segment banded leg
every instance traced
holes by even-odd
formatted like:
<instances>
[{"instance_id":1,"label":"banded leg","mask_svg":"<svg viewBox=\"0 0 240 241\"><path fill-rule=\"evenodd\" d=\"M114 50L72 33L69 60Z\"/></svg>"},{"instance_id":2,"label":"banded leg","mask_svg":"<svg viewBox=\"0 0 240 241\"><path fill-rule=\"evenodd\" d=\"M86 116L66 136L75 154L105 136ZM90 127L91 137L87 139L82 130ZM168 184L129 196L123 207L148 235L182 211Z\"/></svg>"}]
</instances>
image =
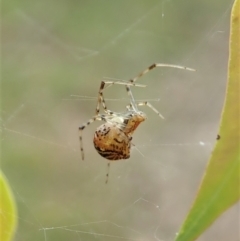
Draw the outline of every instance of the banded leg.
<instances>
[{"instance_id":1,"label":"banded leg","mask_svg":"<svg viewBox=\"0 0 240 241\"><path fill-rule=\"evenodd\" d=\"M107 109L106 103L103 96L103 91L106 85L107 84L111 85L115 84L129 86L146 87L146 85L132 83L121 81L101 81L100 87L99 90L97 105L96 110L96 115L98 115L100 111L100 105L101 103L104 111L104 112L110 115L114 115L114 112L111 111Z\"/></svg>"},{"instance_id":2,"label":"banded leg","mask_svg":"<svg viewBox=\"0 0 240 241\"><path fill-rule=\"evenodd\" d=\"M163 67L174 68L186 70L191 71L197 71L194 69L183 66L169 64L155 63L154 63L145 70L143 71L134 78L129 80L130 83L134 83L135 82L141 77L153 69L157 67Z\"/></svg>"},{"instance_id":3,"label":"banded leg","mask_svg":"<svg viewBox=\"0 0 240 241\"><path fill-rule=\"evenodd\" d=\"M134 83L141 77L146 74L153 69L157 67L163 67L176 68L191 71L195 71L195 69L190 68L183 66L168 64L157 63L153 64L143 71L138 75L134 78L129 80L130 83ZM136 104L131 90L130 87L130 85L126 85L126 90L131 100L131 105L133 109L133 110L137 111L137 105L139 104ZM147 102L147 104L144 104L148 106L162 118L164 119L164 118L151 104ZM142 105L144 105L143 103Z\"/></svg>"},{"instance_id":4,"label":"banded leg","mask_svg":"<svg viewBox=\"0 0 240 241\"><path fill-rule=\"evenodd\" d=\"M103 115L97 115L87 121L86 123L82 124L83 125L79 127L79 133L80 147L82 160L84 160L84 152L83 148L82 133L84 129L92 123L96 121L96 120L101 121L105 121L105 116Z\"/></svg>"},{"instance_id":5,"label":"banded leg","mask_svg":"<svg viewBox=\"0 0 240 241\"><path fill-rule=\"evenodd\" d=\"M108 161L107 168L106 180L105 182L107 185L108 182L110 169L110 161Z\"/></svg>"},{"instance_id":6,"label":"banded leg","mask_svg":"<svg viewBox=\"0 0 240 241\"><path fill-rule=\"evenodd\" d=\"M138 102L137 105L140 106L147 106L155 112L160 118L165 119L158 110L154 107L148 102L147 101L145 102Z\"/></svg>"},{"instance_id":7,"label":"banded leg","mask_svg":"<svg viewBox=\"0 0 240 241\"><path fill-rule=\"evenodd\" d=\"M138 111L138 109L134 98L132 92L130 88L130 86L126 86L126 90L128 95L130 99L130 104L131 108L135 111Z\"/></svg>"}]
</instances>

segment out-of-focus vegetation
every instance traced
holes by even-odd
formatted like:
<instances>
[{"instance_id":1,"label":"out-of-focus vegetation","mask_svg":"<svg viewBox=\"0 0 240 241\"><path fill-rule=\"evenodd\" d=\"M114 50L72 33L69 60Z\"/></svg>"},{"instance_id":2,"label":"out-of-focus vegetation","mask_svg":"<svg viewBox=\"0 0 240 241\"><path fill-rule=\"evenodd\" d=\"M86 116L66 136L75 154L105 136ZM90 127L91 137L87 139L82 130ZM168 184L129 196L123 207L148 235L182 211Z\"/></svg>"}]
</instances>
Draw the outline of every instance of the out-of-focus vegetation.
<instances>
[{"instance_id":1,"label":"out-of-focus vegetation","mask_svg":"<svg viewBox=\"0 0 240 241\"><path fill-rule=\"evenodd\" d=\"M194 240L220 216L225 211L239 200L240 196L240 191L239 187L240 181L240 128L240 106L235 103L239 103L240 83L240 70L239 66L240 60L240 43L239 39L240 19L240 1L236 0L233 6L231 17L231 22L229 47L230 53L229 59L228 80L225 102L221 120L219 132L214 150L212 154L199 191L193 206L176 240L177 241L190 241Z\"/></svg>"},{"instance_id":2,"label":"out-of-focus vegetation","mask_svg":"<svg viewBox=\"0 0 240 241\"><path fill-rule=\"evenodd\" d=\"M17 219L17 213L13 196L9 185L5 177L1 171L0 172L0 192L1 196L0 203L0 236L2 241L8 241L12 240L16 229Z\"/></svg>"}]
</instances>

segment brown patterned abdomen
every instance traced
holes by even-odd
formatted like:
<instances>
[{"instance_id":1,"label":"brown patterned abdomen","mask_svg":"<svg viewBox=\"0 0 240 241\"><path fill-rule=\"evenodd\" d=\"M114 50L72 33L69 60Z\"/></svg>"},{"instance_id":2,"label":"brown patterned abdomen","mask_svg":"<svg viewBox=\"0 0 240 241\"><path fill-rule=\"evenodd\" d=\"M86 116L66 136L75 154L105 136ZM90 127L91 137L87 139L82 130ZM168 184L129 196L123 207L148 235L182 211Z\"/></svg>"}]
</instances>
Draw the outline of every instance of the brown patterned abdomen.
<instances>
[{"instance_id":1,"label":"brown patterned abdomen","mask_svg":"<svg viewBox=\"0 0 240 241\"><path fill-rule=\"evenodd\" d=\"M105 123L98 127L94 135L94 137L93 141L95 148L100 155L105 158L109 160L115 160L128 159L130 156L131 141L132 137L127 136L122 130L118 128L114 125L107 123Z\"/></svg>"}]
</instances>

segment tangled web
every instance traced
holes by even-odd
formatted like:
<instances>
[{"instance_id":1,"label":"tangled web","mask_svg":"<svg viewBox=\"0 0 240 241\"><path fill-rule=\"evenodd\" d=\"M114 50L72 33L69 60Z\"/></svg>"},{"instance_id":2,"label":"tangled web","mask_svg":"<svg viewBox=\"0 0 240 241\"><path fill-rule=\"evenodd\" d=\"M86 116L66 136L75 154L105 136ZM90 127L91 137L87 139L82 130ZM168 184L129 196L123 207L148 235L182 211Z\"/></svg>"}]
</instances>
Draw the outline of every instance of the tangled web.
<instances>
[{"instance_id":1,"label":"tangled web","mask_svg":"<svg viewBox=\"0 0 240 241\"><path fill-rule=\"evenodd\" d=\"M189 0L184 2L164 0L158 1L143 1L130 4L126 1L112 2L49 2L32 2L26 5L6 4L3 16L2 106L1 110L2 142L2 168L9 180L18 206L18 229L14 240L56 241L67 240L124 240L147 241L151 240L166 241L173 239L193 199L207 161L215 142L225 91L228 51L228 21L232 4L227 1L205 4L195 3ZM147 88L131 88L137 101L150 101L166 119L162 120L149 110L142 107L148 119L138 127L133 137L133 145L130 159L111 163L109 182L105 184L107 162L94 149L92 142L93 134L100 122L93 123L83 133L86 158L82 163L78 137L78 127L94 115L97 101L97 94L101 79L128 80L150 65L158 62L181 65L197 69L195 73L173 69L156 69L138 81ZM123 86L110 86L104 93L109 110L124 111L129 99ZM217 226L208 235L209 239L221 231ZM218 240L225 240L225 232ZM233 231L229 227L228 234Z\"/></svg>"}]
</instances>

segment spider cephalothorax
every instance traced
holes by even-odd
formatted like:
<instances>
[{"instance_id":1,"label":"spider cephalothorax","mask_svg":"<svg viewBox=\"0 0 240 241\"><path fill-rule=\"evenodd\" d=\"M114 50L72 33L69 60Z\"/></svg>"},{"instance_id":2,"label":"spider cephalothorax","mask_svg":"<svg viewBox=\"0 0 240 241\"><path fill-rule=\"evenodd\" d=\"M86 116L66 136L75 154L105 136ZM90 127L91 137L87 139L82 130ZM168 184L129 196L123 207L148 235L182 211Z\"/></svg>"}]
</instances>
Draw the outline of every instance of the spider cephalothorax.
<instances>
[{"instance_id":1,"label":"spider cephalothorax","mask_svg":"<svg viewBox=\"0 0 240 241\"><path fill-rule=\"evenodd\" d=\"M165 64L157 63L159 64L154 64L149 67L134 78L127 81L101 81L98 97L97 105L96 110L96 114L90 120L79 127L80 148L82 156L82 160L84 160L84 153L82 141L82 132L85 128L93 122L97 120L106 122L99 127L98 127L94 135L94 139L93 140L95 148L100 155L105 158L109 160L115 160L126 159L130 157L130 153L132 136L135 130L136 130L140 123L144 121L147 117L142 111L138 110L138 106L147 106L153 110L159 117L164 118L149 102L136 102L133 96L130 86L147 87L144 85L134 83L142 76L147 73L151 70L157 67L166 67L182 69L186 70L195 71L194 69L176 65ZM109 86L115 84L120 85L124 85L126 89L128 95L130 99L130 103L126 107L126 111L121 113L110 111L107 107L103 95L103 91L106 84ZM102 105L105 114L100 114L100 105ZM109 162L108 165L109 168Z\"/></svg>"},{"instance_id":2,"label":"spider cephalothorax","mask_svg":"<svg viewBox=\"0 0 240 241\"><path fill-rule=\"evenodd\" d=\"M135 111L131 110L133 111L129 111L122 115L124 120L121 128L124 132L124 133L128 135L132 135L135 130L136 130L140 123L146 120L147 118L147 117L144 112L139 111Z\"/></svg>"}]
</instances>

